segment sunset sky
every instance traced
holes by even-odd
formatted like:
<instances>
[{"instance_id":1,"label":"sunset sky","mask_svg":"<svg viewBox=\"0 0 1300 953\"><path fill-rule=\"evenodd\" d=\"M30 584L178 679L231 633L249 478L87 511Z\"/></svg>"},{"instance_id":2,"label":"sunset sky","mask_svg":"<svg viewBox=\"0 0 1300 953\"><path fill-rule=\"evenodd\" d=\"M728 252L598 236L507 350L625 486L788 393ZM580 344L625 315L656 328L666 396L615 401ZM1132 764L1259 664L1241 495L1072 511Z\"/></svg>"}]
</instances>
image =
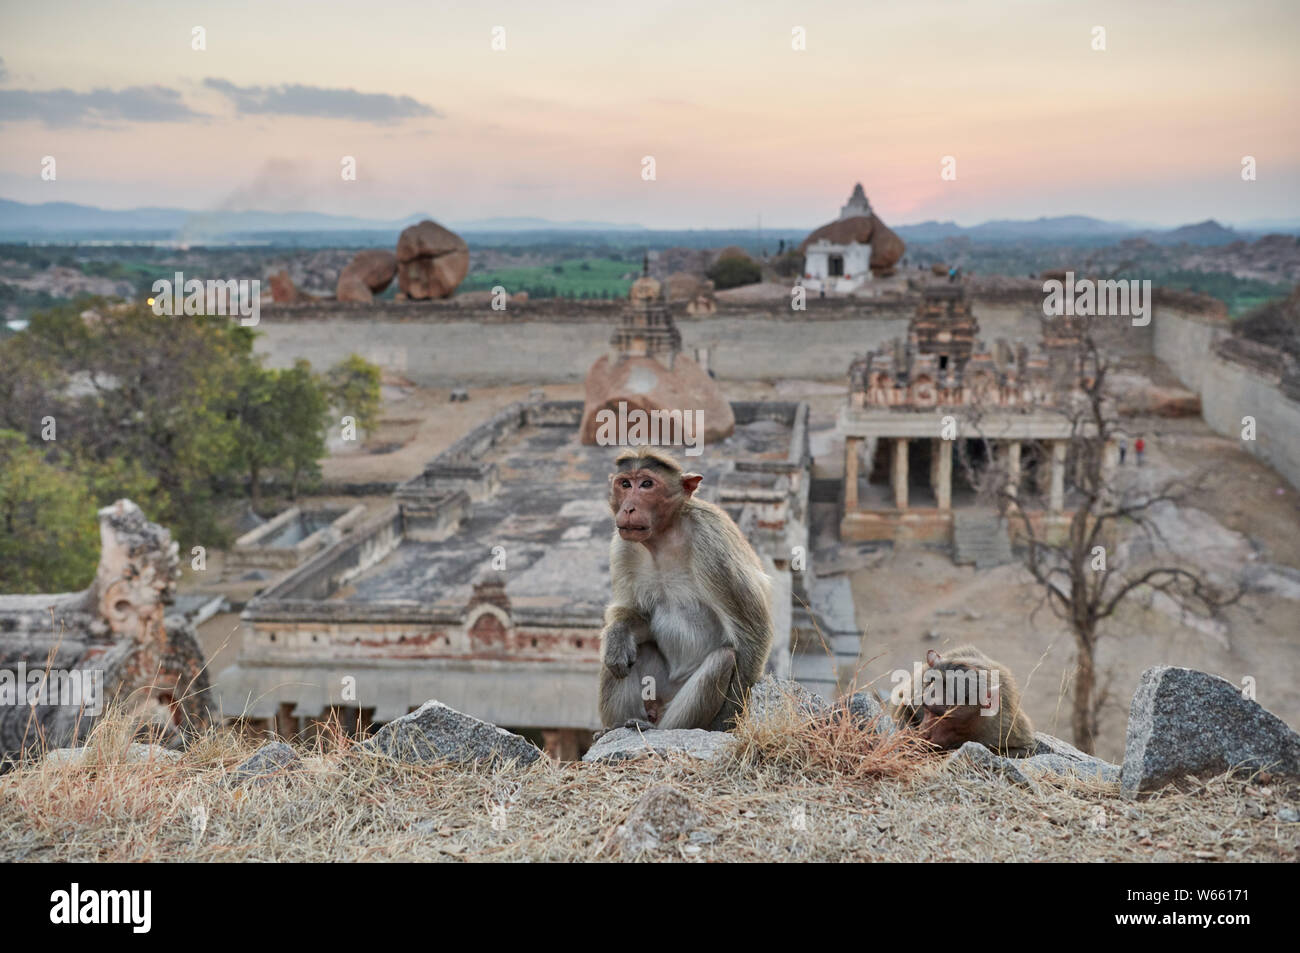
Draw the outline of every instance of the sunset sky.
<instances>
[{"instance_id":1,"label":"sunset sky","mask_svg":"<svg viewBox=\"0 0 1300 953\"><path fill-rule=\"evenodd\" d=\"M815 225L834 217L856 180L862 182L877 212L889 224L1079 214L1150 224L1300 218L1300 2L1098 2L909 0L905 2L424 2L10 2L0 10L0 197L30 202L69 201L109 207L306 210L389 219L420 211L451 222L502 216L590 219L677 228ZM49 154L57 161L57 181L41 181L41 160ZM343 155L356 156L358 181L341 180ZM1258 181L1241 180L1242 156L1256 157ZM957 180L939 178L943 156L956 157ZM655 156L657 180L642 180L642 156ZM793 28L805 29L807 50L792 50ZM190 47L195 26L205 29L206 51ZM493 27L504 27L505 51L492 50ZM1096 26L1105 28L1105 52L1091 49Z\"/></svg>"}]
</instances>

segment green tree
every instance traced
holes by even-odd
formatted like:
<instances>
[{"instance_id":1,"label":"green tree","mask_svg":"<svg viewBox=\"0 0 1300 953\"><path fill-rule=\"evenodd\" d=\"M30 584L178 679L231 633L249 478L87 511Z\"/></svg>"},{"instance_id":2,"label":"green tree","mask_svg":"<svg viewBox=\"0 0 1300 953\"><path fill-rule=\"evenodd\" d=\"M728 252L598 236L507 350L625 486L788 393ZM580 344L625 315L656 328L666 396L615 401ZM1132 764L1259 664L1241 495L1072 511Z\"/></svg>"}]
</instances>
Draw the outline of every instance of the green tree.
<instances>
[{"instance_id":1,"label":"green tree","mask_svg":"<svg viewBox=\"0 0 1300 953\"><path fill-rule=\"evenodd\" d=\"M37 370L26 375L20 386L31 410L10 413L5 421L32 442L40 438L40 421L53 417L60 466L89 475L100 503L153 487L151 495L133 498L152 518L170 526L184 547L193 539L214 546L226 540L212 504L223 486L234 478L235 423L225 404L241 366L252 361L253 332L222 317L159 316L143 303L122 305L93 299L35 314L27 331L1 344L0 366L32 360ZM125 479L125 487L112 486L114 477Z\"/></svg>"},{"instance_id":2,"label":"green tree","mask_svg":"<svg viewBox=\"0 0 1300 953\"><path fill-rule=\"evenodd\" d=\"M292 494L296 496L302 479L319 477L319 459L325 455L325 438L328 403L324 389L305 360L298 360L293 368L282 370L266 369L255 359L240 368L233 397L227 407L236 428L236 458L248 481L248 490L254 509L260 505L262 483L266 478L279 476L290 480Z\"/></svg>"},{"instance_id":3,"label":"green tree","mask_svg":"<svg viewBox=\"0 0 1300 953\"><path fill-rule=\"evenodd\" d=\"M283 454L278 467L279 473L289 479L291 496L296 498L303 481L317 482L321 472L319 462L326 454L326 433L329 410L329 402L325 388L311 369L309 362L299 359L294 367L276 372L272 388L272 400L280 415L280 431L283 444ZM375 397L378 397L378 368L368 365L375 373ZM362 421L358 412L358 425Z\"/></svg>"},{"instance_id":4,"label":"green tree","mask_svg":"<svg viewBox=\"0 0 1300 953\"><path fill-rule=\"evenodd\" d=\"M326 375L327 396L330 404L343 414L353 416L359 429L368 434L377 426L381 401L381 371L379 367L352 353L347 358L330 368Z\"/></svg>"},{"instance_id":5,"label":"green tree","mask_svg":"<svg viewBox=\"0 0 1300 953\"><path fill-rule=\"evenodd\" d=\"M762 278L761 268L757 263L747 257L729 256L719 260L707 274L714 283L716 289L721 290L759 282Z\"/></svg>"},{"instance_id":6,"label":"green tree","mask_svg":"<svg viewBox=\"0 0 1300 953\"><path fill-rule=\"evenodd\" d=\"M40 450L28 445L22 434L9 430L0 430L0 591L12 593L75 591L87 587L94 577L99 553L95 500L82 479L46 462Z\"/></svg>"}]
</instances>

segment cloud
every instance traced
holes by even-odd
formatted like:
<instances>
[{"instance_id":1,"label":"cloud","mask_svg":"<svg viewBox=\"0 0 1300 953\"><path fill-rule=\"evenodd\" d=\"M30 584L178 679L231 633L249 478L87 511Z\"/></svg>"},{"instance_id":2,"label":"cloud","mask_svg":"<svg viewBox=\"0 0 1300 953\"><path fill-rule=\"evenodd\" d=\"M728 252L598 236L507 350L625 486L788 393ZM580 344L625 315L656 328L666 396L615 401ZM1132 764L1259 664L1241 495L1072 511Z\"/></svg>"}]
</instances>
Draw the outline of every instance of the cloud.
<instances>
[{"instance_id":1,"label":"cloud","mask_svg":"<svg viewBox=\"0 0 1300 953\"><path fill-rule=\"evenodd\" d=\"M0 121L41 121L50 126L64 126L78 123L99 124L114 122L174 122L206 117L188 108L177 90L155 85L128 87L118 90L99 88L86 93L66 89L44 90L0 89Z\"/></svg>"},{"instance_id":2,"label":"cloud","mask_svg":"<svg viewBox=\"0 0 1300 953\"><path fill-rule=\"evenodd\" d=\"M343 119L382 124L409 118L428 116L444 118L439 111L408 96L396 96L380 93L364 93L348 88L328 88L295 84L265 87L259 86L241 87L223 79L209 78L204 81L205 86L226 96L241 115L277 115Z\"/></svg>"},{"instance_id":3,"label":"cloud","mask_svg":"<svg viewBox=\"0 0 1300 953\"><path fill-rule=\"evenodd\" d=\"M8 72L4 64L4 61L2 57L0 57L0 82L5 81L8 75Z\"/></svg>"}]
</instances>

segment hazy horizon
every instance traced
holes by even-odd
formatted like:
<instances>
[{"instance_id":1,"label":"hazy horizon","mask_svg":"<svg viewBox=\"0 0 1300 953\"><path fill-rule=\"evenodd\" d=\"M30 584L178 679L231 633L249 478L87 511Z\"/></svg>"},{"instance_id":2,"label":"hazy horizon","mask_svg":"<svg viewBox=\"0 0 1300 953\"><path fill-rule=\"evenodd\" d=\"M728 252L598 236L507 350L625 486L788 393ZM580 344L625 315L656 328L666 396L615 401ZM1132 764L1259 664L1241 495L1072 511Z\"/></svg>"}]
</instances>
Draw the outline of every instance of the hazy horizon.
<instances>
[{"instance_id":1,"label":"hazy horizon","mask_svg":"<svg viewBox=\"0 0 1300 953\"><path fill-rule=\"evenodd\" d=\"M422 212L446 222L523 217L629 223L661 229L800 228L832 220L857 181L887 224L1079 216L1164 228L1212 219L1228 224L1300 218L1300 60L1294 52L1300 5L1260 0L1227 7L1199 0L1184 3L924 2L877 10L826 3L698 6L671 2L624 8L575 3L442 9L406 1L360 10L353 4L135 3L127 7L55 1L0 13L0 197L31 203L63 201L114 209L163 206L214 212L247 208L395 219ZM341 157L356 157L357 180L340 178ZM956 181L939 178L944 156L956 158ZM1242 156L1256 160L1257 180L1241 180ZM656 181L642 180L642 157L655 156ZM57 160L56 181L40 178L44 156ZM192 50L193 28L203 27L206 50ZM794 28L805 30L806 50L791 49ZM1097 26L1105 28L1105 52L1091 48ZM504 27L505 50L492 50L495 27Z\"/></svg>"}]
</instances>

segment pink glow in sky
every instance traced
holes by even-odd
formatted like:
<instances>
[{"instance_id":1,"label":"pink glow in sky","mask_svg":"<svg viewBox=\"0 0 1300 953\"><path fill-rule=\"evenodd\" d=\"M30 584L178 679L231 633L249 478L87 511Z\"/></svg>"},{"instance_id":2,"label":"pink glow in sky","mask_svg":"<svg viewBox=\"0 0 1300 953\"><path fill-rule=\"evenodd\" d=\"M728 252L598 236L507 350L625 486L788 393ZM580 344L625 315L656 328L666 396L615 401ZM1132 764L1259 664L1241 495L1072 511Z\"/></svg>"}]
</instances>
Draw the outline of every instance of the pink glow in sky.
<instances>
[{"instance_id":1,"label":"pink glow in sky","mask_svg":"<svg viewBox=\"0 0 1300 953\"><path fill-rule=\"evenodd\" d=\"M1071 214L1171 225L1213 217L1228 223L1300 217L1300 4L1285 2L1162 2L652 3L75 3L47 0L0 11L0 196L28 202L69 201L112 207L265 208L393 218L423 211L447 222L515 215L625 222L668 228L817 224L832 218L858 180L885 221L897 223ZM343 181L338 169L345 154L357 158L357 181ZM1258 180L1241 180L1242 157L1256 157ZM956 157L957 180L940 180L942 157ZM41 160L56 157L57 180L41 180ZM646 155L655 156L656 181L640 177ZM193 28L202 26L207 49L192 50ZM791 49L795 27L805 30L806 50ZM1106 50L1093 50L1094 27L1104 27ZM505 50L491 48L495 27L504 28Z\"/></svg>"}]
</instances>

